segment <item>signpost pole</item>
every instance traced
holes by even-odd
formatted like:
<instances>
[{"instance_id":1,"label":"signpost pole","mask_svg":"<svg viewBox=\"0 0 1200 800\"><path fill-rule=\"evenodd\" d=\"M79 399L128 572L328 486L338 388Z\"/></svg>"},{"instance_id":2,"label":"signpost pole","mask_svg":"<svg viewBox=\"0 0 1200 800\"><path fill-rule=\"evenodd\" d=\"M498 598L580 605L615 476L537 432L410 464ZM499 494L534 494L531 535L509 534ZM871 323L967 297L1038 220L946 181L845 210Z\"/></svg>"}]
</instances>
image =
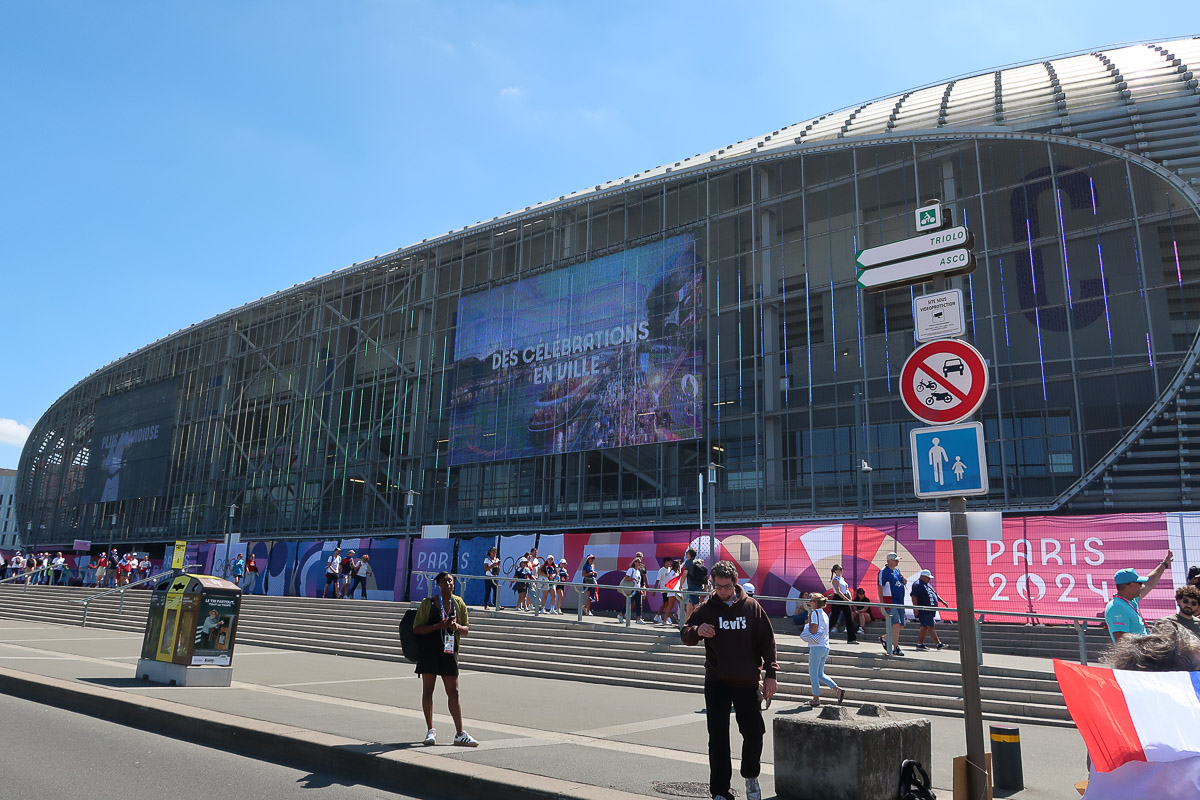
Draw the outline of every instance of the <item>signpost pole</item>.
<instances>
[{"instance_id":1,"label":"signpost pole","mask_svg":"<svg viewBox=\"0 0 1200 800\"><path fill-rule=\"evenodd\" d=\"M952 545L958 615L960 664L963 687L964 715L967 755L968 800L985 800L988 796L988 785L979 680L979 646L977 638L977 622L975 617L968 536L965 497L954 497L949 500Z\"/></svg>"}]
</instances>

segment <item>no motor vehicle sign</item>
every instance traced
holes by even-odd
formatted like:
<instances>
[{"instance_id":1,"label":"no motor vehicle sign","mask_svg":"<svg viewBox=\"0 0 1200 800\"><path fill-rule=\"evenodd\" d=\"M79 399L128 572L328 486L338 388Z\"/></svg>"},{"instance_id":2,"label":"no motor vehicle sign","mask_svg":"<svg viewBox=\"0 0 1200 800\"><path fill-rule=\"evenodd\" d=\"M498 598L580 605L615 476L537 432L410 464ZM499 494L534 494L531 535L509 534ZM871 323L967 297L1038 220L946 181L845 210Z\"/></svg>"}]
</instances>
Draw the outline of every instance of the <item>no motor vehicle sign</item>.
<instances>
[{"instance_id":1,"label":"no motor vehicle sign","mask_svg":"<svg viewBox=\"0 0 1200 800\"><path fill-rule=\"evenodd\" d=\"M900 380L901 397L906 407L917 419L930 424L945 424L958 422L976 411L986 395L989 382L987 368L982 356L976 348L960 340L947 339L931 342L920 347L905 361Z\"/></svg>"}]
</instances>

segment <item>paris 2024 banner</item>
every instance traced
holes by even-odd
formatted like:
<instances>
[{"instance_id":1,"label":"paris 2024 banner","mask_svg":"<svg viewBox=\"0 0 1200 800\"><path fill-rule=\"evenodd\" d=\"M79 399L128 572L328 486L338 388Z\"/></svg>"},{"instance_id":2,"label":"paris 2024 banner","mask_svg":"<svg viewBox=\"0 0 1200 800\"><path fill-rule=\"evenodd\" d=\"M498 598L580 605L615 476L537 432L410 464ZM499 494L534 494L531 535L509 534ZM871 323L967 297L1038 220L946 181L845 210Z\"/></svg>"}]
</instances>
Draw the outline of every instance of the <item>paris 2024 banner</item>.
<instances>
[{"instance_id":1,"label":"paris 2024 banner","mask_svg":"<svg viewBox=\"0 0 1200 800\"><path fill-rule=\"evenodd\" d=\"M1175 564L1141 606L1151 621L1174 612L1173 591L1184 582L1188 564L1200 563L1200 513L1153 513L1062 517L1035 516L1003 519L1001 540L970 542L974 598L978 610L1013 612L1018 617L991 617L991 621L1023 621L1029 615L1054 624L1049 615L1095 618L1115 591L1112 581L1115 571L1132 566L1144 575L1154 569L1170 546L1176 555ZM668 531L616 531L539 535L525 532L467 539L416 539L410 549L403 538L247 542L246 552L255 555L260 572L252 577L248 590L260 594L320 596L324 587L323 572L335 546L371 555L372 574L367 583L369 599L403 600L410 585L413 600L426 596L427 574L445 569L465 575L482 575L482 553L497 544L504 576L511 576L518 559L532 547L566 562L574 581L580 581L583 558L595 554L601 587L615 587L637 553L642 553L653 585L658 568L693 547L711 564L707 532L693 528ZM951 541L920 539L916 519L896 517L858 526L851 522L817 523L721 530L717 536L719 556L737 564L740 580L754 582L760 597L798 598L801 592L829 590L831 566L840 564L851 587L863 587L873 602L878 600L877 579L888 552L897 551L902 572L911 582L922 568L932 571L934 588L952 608L956 602ZM612 590L601 590L598 608L623 609L624 597ZM193 557L211 569L218 545L199 544ZM773 615L792 614L795 602L767 600L764 604ZM482 583L471 580L462 591L481 602ZM501 604L511 606L515 599L507 583L501 586ZM575 607L575 592L567 592L566 607Z\"/></svg>"}]
</instances>

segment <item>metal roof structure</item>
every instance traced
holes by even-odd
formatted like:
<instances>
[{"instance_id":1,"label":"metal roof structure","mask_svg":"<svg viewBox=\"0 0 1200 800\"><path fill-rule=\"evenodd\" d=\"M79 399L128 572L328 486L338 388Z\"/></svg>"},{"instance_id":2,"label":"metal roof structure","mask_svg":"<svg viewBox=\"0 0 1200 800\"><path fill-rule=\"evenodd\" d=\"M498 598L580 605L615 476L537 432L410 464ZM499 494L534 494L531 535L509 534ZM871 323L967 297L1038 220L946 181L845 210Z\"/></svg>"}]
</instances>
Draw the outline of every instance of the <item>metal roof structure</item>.
<instances>
[{"instance_id":1,"label":"metal roof structure","mask_svg":"<svg viewBox=\"0 0 1200 800\"><path fill-rule=\"evenodd\" d=\"M766 155L794 153L809 147L852 145L855 141L895 135L898 140L925 133L1052 134L1102 143L1138 154L1174 172L1195 190L1200 184L1200 50L1200 35L1158 42L1145 42L1052 58L961 77L831 112L766 134L537 203L403 247L299 283L163 337L92 372L75 385L125 359L182 335L198 325L211 323L268 304L279 302L313 285L351 271L378 268L450 240L596 198L692 172L709 171Z\"/></svg>"}]
</instances>

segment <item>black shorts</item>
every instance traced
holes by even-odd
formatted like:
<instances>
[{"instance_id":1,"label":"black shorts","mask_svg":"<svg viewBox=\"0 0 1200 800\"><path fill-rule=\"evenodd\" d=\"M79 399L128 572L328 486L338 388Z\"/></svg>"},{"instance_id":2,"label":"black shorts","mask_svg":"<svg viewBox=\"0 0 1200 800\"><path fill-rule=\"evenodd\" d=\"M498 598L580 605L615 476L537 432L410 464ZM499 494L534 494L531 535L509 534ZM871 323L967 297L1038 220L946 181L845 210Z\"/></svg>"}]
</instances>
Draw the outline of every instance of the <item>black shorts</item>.
<instances>
[{"instance_id":1,"label":"black shorts","mask_svg":"<svg viewBox=\"0 0 1200 800\"><path fill-rule=\"evenodd\" d=\"M325 578L326 586L336 581L339 576L335 573L326 573Z\"/></svg>"},{"instance_id":2,"label":"black shorts","mask_svg":"<svg viewBox=\"0 0 1200 800\"><path fill-rule=\"evenodd\" d=\"M921 610L917 612L917 617L920 625L926 627L935 627L935 621L936 611L930 610Z\"/></svg>"},{"instance_id":3,"label":"black shorts","mask_svg":"<svg viewBox=\"0 0 1200 800\"><path fill-rule=\"evenodd\" d=\"M429 674L440 676L459 676L459 671L456 655L447 653L439 649L430 648L429 652L425 652L420 655L416 664L415 673L420 675Z\"/></svg>"}]
</instances>

